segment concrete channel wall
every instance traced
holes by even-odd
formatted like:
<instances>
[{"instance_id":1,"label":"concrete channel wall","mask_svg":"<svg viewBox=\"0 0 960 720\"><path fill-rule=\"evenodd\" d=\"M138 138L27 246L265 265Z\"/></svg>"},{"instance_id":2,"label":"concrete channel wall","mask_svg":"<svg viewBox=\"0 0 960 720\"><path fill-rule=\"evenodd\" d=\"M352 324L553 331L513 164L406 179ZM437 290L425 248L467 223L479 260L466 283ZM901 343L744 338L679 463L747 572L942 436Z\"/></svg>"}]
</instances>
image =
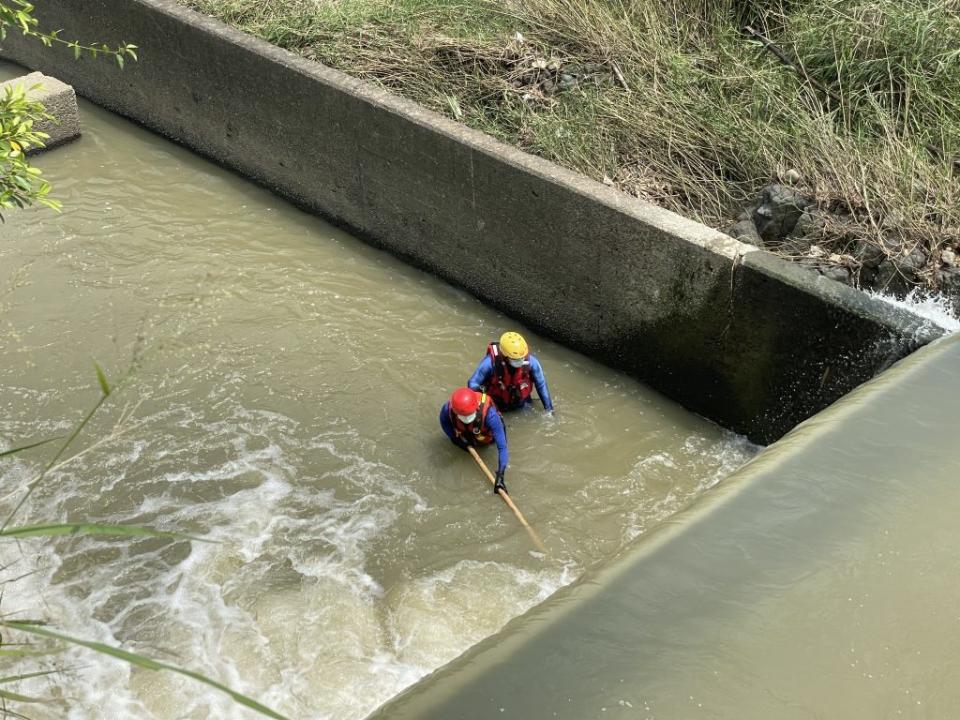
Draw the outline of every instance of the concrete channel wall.
<instances>
[{"instance_id":1,"label":"concrete channel wall","mask_svg":"<svg viewBox=\"0 0 960 720\"><path fill-rule=\"evenodd\" d=\"M75 60L66 49L48 49L11 31L3 43L2 56L71 83L81 95L210 157L384 249L459 286L526 325L640 379L689 408L759 442L769 442L905 354L939 334L914 317L736 241L720 233L507 146L370 85L277 48L165 0L45 0L35 10L45 28L65 28L70 38L139 45L140 60L121 71L112 61Z\"/></svg>"}]
</instances>

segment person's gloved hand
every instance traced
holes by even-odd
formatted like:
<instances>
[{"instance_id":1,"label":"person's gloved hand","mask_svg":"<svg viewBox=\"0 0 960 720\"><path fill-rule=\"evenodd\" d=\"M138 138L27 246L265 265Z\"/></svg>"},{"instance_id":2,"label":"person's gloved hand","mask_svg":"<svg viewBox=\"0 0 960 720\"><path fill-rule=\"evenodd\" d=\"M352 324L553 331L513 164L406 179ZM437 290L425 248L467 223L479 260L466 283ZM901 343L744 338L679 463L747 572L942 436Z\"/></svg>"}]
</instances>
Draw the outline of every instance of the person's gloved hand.
<instances>
[{"instance_id":1,"label":"person's gloved hand","mask_svg":"<svg viewBox=\"0 0 960 720\"><path fill-rule=\"evenodd\" d=\"M494 487L494 494L499 494L500 490L507 494L507 489L505 485L504 478L504 471L498 471L496 474L496 481Z\"/></svg>"}]
</instances>

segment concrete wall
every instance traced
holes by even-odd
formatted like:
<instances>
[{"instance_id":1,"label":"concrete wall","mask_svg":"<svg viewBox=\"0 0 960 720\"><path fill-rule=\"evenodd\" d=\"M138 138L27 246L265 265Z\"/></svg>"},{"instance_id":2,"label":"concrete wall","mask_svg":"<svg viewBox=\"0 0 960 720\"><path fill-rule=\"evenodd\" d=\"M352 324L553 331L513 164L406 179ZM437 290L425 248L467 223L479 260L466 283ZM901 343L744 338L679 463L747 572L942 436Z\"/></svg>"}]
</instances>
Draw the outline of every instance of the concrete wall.
<instances>
[{"instance_id":1,"label":"concrete wall","mask_svg":"<svg viewBox=\"0 0 960 720\"><path fill-rule=\"evenodd\" d=\"M44 143L45 148L32 148L29 153L37 152L43 149L49 149L79 137L81 132L77 99L73 88L55 78L49 77L36 71L17 78L0 83L0 93L4 93L8 86L16 87L21 86L26 90L28 100L43 103L47 113L53 116L54 120L44 119L34 124L34 130L47 133L49 137Z\"/></svg>"},{"instance_id":2,"label":"concrete wall","mask_svg":"<svg viewBox=\"0 0 960 720\"><path fill-rule=\"evenodd\" d=\"M138 44L140 60L121 72L112 62L74 61L70 53L47 49L12 32L2 46L4 56L69 81L86 97L213 158L383 248L462 287L525 324L647 382L689 408L756 440L767 443L937 333L923 330L918 319L780 261L717 232L504 145L360 81L288 53L164 0L47 0L36 9L44 26L67 28L71 37Z\"/></svg>"}]
</instances>

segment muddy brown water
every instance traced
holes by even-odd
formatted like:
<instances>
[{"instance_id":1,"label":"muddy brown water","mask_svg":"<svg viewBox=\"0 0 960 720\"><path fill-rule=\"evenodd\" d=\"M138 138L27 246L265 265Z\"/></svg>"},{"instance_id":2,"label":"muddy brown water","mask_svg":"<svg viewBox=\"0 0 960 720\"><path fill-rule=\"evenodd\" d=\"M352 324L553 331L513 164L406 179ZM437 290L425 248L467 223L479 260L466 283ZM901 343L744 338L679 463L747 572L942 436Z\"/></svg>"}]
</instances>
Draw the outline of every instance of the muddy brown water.
<instances>
[{"instance_id":1,"label":"muddy brown water","mask_svg":"<svg viewBox=\"0 0 960 720\"><path fill-rule=\"evenodd\" d=\"M799 427L682 514L643 538L627 556L591 576L589 582L566 588L495 637L376 714L377 720L507 718L536 720L708 718L714 720L847 718L851 720L953 718L960 715L960 614L956 605L960 592L960 458L954 450L960 421L960 335L954 334L926 348Z\"/></svg>"},{"instance_id":2,"label":"muddy brown water","mask_svg":"<svg viewBox=\"0 0 960 720\"><path fill-rule=\"evenodd\" d=\"M70 460L54 469L25 507L19 522L86 521L135 523L202 536L218 544L80 537L4 545L0 550L11 574L38 572L4 588L4 610L48 618L75 635L116 644L199 670L296 718L361 718L415 680L442 665L597 564L603 563L756 454L755 447L621 375L521 328L463 293L402 264L195 155L83 102L84 138L37 158L65 205L62 215L44 209L11 213L0 234L0 447L69 432L99 397L93 358L120 387L83 432ZM512 462L506 479L514 498L551 550L540 555L471 461L440 434L436 413L450 390L465 382L489 341L508 328L524 331L546 370L558 411L552 419L537 409L508 417ZM73 670L58 680L37 679L31 689L56 699L32 717L252 718L221 694L186 680L71 651L61 661ZM46 447L0 464L7 510L53 452Z\"/></svg>"}]
</instances>

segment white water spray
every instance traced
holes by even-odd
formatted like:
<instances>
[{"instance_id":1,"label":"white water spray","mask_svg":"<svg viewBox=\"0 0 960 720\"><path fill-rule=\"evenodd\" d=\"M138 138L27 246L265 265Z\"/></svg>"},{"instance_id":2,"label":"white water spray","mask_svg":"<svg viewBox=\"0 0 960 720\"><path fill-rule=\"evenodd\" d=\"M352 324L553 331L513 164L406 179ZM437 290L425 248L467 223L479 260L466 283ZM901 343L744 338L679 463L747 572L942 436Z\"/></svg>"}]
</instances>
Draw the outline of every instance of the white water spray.
<instances>
[{"instance_id":1,"label":"white water spray","mask_svg":"<svg viewBox=\"0 0 960 720\"><path fill-rule=\"evenodd\" d=\"M926 292L919 288L915 288L908 293L905 298L901 299L894 296L874 291L866 291L868 295L896 307L907 310L929 321L949 333L953 333L960 329L960 322L950 301L944 296Z\"/></svg>"}]
</instances>

